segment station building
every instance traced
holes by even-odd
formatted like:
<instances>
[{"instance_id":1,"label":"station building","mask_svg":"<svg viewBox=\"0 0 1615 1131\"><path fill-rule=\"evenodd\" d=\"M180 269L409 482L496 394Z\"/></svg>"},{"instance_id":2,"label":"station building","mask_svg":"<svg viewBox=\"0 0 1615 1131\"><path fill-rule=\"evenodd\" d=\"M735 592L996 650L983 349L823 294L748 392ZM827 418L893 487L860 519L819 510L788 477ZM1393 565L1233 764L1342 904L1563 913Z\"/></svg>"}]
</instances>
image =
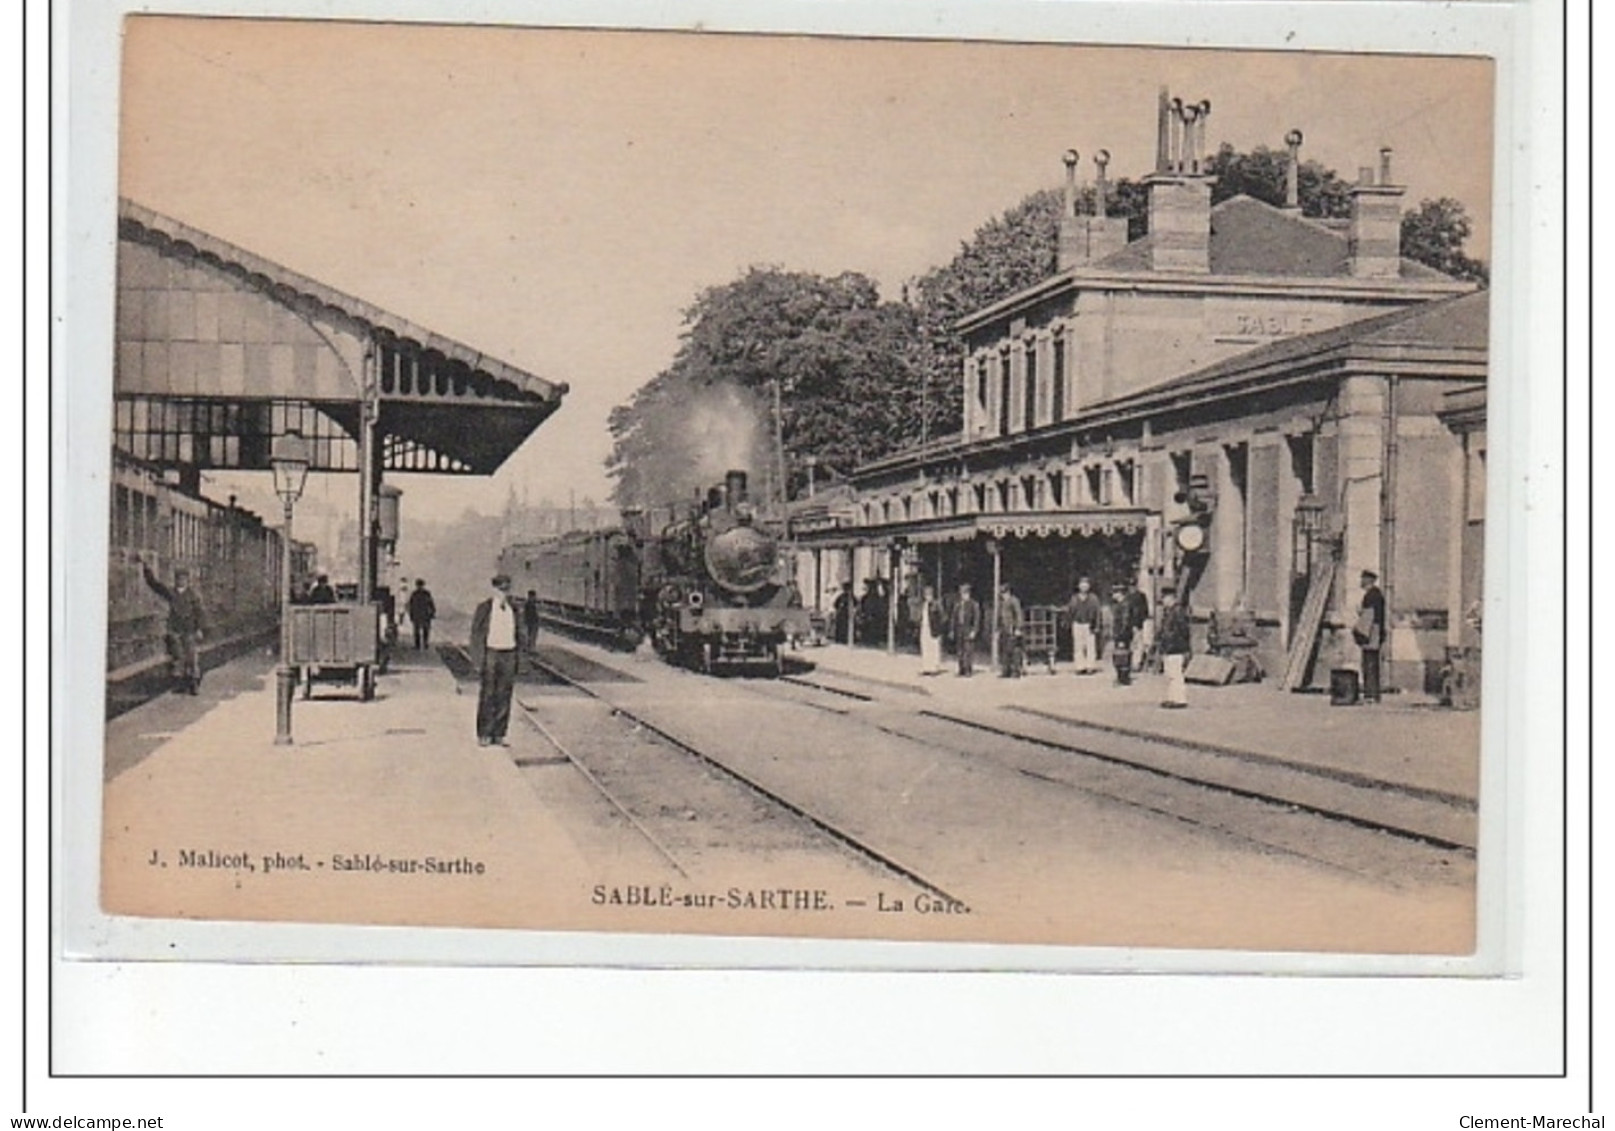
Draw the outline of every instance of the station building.
<instances>
[{"instance_id":1,"label":"station building","mask_svg":"<svg viewBox=\"0 0 1615 1131\"><path fill-rule=\"evenodd\" d=\"M923 578L948 594L963 580L985 595L1002 578L1027 605L1064 605L1079 577L1138 583L1154 603L1163 584L1176 584L1203 636L1215 614L1250 624L1265 671L1297 688L1357 659L1349 635L1362 570L1378 573L1389 605L1389 677L1402 687L1428 686L1465 638L1464 612L1479 595L1479 540L1468 524L1482 486L1488 294L1401 256L1402 187L1394 182L1389 149L1358 174L1349 221L1308 219L1296 205L1300 133L1291 131L1288 203L1281 208L1241 195L1213 206L1204 155L1205 111L1162 96L1156 169L1147 176L1149 234L1128 243L1124 218L1078 214L1075 153L1069 153L1057 273L964 318L963 433L857 468L842 499L807 509L798 522L798 584L810 602L826 609L844 584L897 577L899 593L911 593ZM1099 163L1096 199L1104 201L1104 164Z\"/></svg>"}]
</instances>

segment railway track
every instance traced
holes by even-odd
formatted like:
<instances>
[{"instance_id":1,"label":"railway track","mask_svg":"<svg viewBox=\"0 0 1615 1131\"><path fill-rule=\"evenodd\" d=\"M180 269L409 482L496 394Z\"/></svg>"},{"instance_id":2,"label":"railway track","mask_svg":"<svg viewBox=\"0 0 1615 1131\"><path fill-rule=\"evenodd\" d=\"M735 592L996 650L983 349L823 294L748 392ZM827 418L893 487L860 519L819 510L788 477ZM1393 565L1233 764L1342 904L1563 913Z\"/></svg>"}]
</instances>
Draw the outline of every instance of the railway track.
<instances>
[{"instance_id":1,"label":"railway track","mask_svg":"<svg viewBox=\"0 0 1615 1131\"><path fill-rule=\"evenodd\" d=\"M605 740L597 731L589 741L590 751L581 750L582 743L563 738L518 696L516 705L526 720L564 762L575 768L599 797L637 832L661 860L681 876L690 879L697 868L672 837L658 834L651 826L668 817L664 812L648 819L647 812L658 810L655 800L623 796L634 787L635 773L620 746L645 747L647 735L661 751L674 750L705 772L741 788L749 796L810 830L815 837L828 841L860 863L927 893L939 900L962 905L964 901L934 881L820 813L761 782L723 759L672 733L649 718L608 697L557 663L534 657L530 663L551 685L565 688L603 706L611 716L625 724L625 734ZM462 646L454 645L450 665L462 678L470 672L469 659ZM671 814L673 828L697 815L692 808ZM566 652L569 667L576 657Z\"/></svg>"},{"instance_id":2,"label":"railway track","mask_svg":"<svg viewBox=\"0 0 1615 1131\"><path fill-rule=\"evenodd\" d=\"M942 709L925 702L898 705L870 680L816 672L812 678L786 676L777 688L764 684L750 685L755 693L861 719L893 737L942 745L966 756L1005 759L1024 774L1103 796L1329 864L1380 876L1395 875L1400 845L1440 867L1473 863L1476 844L1476 807L1471 800L1442 792L1384 782L1332 768L1301 766L1272 756L1094 724L1028 708L1010 707L1012 718ZM1343 831L1326 853L1295 818L1337 826ZM1025 757L1030 750L1055 755L1056 763ZM924 689L902 688L913 696L926 696Z\"/></svg>"},{"instance_id":3,"label":"railway track","mask_svg":"<svg viewBox=\"0 0 1615 1131\"><path fill-rule=\"evenodd\" d=\"M583 678L547 665L551 677L600 702L634 726L738 783L891 874L951 900L948 888L974 893L993 867L1006 867L1029 851L1058 866L1064 831L1041 847L1044 837L1093 803L1111 805L1173 826L1396 888L1460 882L1474 871L1474 812L1458 798L1309 770L1274 759L1107 728L1086 728L1080 721L1039 712L944 708L922 689L883 685L833 672L793 672L778 680L707 679L676 672L677 695L664 698L655 678L648 685L560 648L553 658ZM735 718L776 719L778 724L752 732L708 731L709 708ZM797 713L789 722L778 708Z\"/></svg>"}]
</instances>

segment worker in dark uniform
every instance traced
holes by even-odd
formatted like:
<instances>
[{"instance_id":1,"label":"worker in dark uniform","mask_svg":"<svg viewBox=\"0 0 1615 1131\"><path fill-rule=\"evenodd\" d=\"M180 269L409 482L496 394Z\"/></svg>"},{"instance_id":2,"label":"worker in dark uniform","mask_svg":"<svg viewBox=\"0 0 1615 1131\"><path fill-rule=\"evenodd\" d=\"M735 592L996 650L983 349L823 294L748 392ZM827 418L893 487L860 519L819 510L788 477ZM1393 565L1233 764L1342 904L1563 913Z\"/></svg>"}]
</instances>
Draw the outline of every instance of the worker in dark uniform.
<instances>
[{"instance_id":1,"label":"worker in dark uniform","mask_svg":"<svg viewBox=\"0 0 1615 1131\"><path fill-rule=\"evenodd\" d=\"M168 611L165 640L175 691L192 695L198 695L201 676L198 645L204 636L206 627L205 613L200 597L190 585L190 572L184 567L175 568L173 587L166 586L157 578L148 565L143 562L142 567L145 580L149 587L168 604Z\"/></svg>"},{"instance_id":2,"label":"worker in dark uniform","mask_svg":"<svg viewBox=\"0 0 1615 1131\"><path fill-rule=\"evenodd\" d=\"M999 647L1000 677L1017 678L1023 676L1023 660L1022 656L1024 617L1022 605L1007 583L1002 583L999 593L996 614Z\"/></svg>"},{"instance_id":3,"label":"worker in dark uniform","mask_svg":"<svg viewBox=\"0 0 1615 1131\"><path fill-rule=\"evenodd\" d=\"M835 599L833 609L834 633L836 642L851 645L853 641L853 634L856 617L856 599L854 595L852 581L843 583L842 589Z\"/></svg>"},{"instance_id":4,"label":"worker in dark uniform","mask_svg":"<svg viewBox=\"0 0 1615 1131\"><path fill-rule=\"evenodd\" d=\"M327 605L336 603L336 597L335 592L331 585L327 574L320 572L315 583L311 588L308 595L308 603L314 605Z\"/></svg>"},{"instance_id":5,"label":"worker in dark uniform","mask_svg":"<svg viewBox=\"0 0 1615 1131\"><path fill-rule=\"evenodd\" d=\"M415 650L421 650L429 647L431 625L436 613L435 602L423 579L417 579L415 588L411 593L406 604L406 610L412 625Z\"/></svg>"},{"instance_id":6,"label":"worker in dark uniform","mask_svg":"<svg viewBox=\"0 0 1615 1131\"><path fill-rule=\"evenodd\" d=\"M1110 608L1111 612L1111 658L1116 674L1116 685L1121 686L1130 686L1133 666L1133 640L1138 629L1133 622L1133 606L1129 599L1127 587L1118 582L1112 588Z\"/></svg>"},{"instance_id":7,"label":"worker in dark uniform","mask_svg":"<svg viewBox=\"0 0 1615 1131\"><path fill-rule=\"evenodd\" d=\"M1168 684L1166 697L1160 705L1165 708L1180 709L1188 707L1185 671L1191 648L1191 632L1187 611L1178 602L1175 588L1162 588L1156 632L1156 638Z\"/></svg>"},{"instance_id":8,"label":"worker in dark uniform","mask_svg":"<svg viewBox=\"0 0 1615 1131\"><path fill-rule=\"evenodd\" d=\"M1128 622L1132 631L1131 670L1142 671L1150 647L1153 625L1149 600L1136 581L1127 590L1125 598Z\"/></svg>"},{"instance_id":9,"label":"worker in dark uniform","mask_svg":"<svg viewBox=\"0 0 1615 1131\"><path fill-rule=\"evenodd\" d=\"M1361 573L1360 584L1363 591L1353 636L1361 651L1362 694L1363 702L1381 702L1381 654L1385 640L1386 604L1383 592L1378 586L1378 574L1366 570Z\"/></svg>"},{"instance_id":10,"label":"worker in dark uniform","mask_svg":"<svg viewBox=\"0 0 1615 1131\"><path fill-rule=\"evenodd\" d=\"M962 677L973 677L973 666L976 643L981 627L981 607L973 598L970 583L962 583L959 588L959 597L954 607L951 619L951 633L957 653L958 675Z\"/></svg>"}]
</instances>

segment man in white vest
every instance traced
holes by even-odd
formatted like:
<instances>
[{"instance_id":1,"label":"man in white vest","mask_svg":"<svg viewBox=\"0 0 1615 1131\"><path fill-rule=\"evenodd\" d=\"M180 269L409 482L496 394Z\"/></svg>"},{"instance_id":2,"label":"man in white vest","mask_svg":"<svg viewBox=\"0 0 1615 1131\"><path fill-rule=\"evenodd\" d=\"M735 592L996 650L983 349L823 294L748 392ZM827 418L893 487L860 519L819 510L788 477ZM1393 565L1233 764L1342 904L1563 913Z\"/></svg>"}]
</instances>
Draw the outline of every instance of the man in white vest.
<instances>
[{"instance_id":1,"label":"man in white vest","mask_svg":"<svg viewBox=\"0 0 1615 1131\"><path fill-rule=\"evenodd\" d=\"M518 658L523 647L522 621L509 595L511 580L507 575L499 574L492 579L493 593L478 605L473 617L469 652L474 669L479 673L480 685L476 724L479 745L508 745L506 738Z\"/></svg>"}]
</instances>

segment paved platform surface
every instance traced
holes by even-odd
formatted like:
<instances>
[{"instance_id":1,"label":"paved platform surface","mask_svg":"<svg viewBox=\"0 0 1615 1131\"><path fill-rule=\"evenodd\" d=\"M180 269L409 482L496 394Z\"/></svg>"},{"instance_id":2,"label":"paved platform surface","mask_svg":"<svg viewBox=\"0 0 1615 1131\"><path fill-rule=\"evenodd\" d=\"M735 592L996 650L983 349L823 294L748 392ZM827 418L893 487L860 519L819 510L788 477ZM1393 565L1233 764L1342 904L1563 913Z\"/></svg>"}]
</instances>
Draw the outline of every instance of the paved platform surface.
<instances>
[{"instance_id":1,"label":"paved platform surface","mask_svg":"<svg viewBox=\"0 0 1615 1131\"><path fill-rule=\"evenodd\" d=\"M526 925L567 919L586 894L556 880L571 876L580 887L588 875L572 843L524 779L505 747L479 747L474 736L475 696L461 694L437 655L421 653L379 678L376 700L359 703L355 692L333 686L294 704L294 746L275 746L275 685L271 661L261 653L239 659L208 675L201 697L165 695L109 723L105 796L102 904L107 912L171 917L472 926Z\"/></svg>"},{"instance_id":2,"label":"paved platform surface","mask_svg":"<svg viewBox=\"0 0 1615 1131\"><path fill-rule=\"evenodd\" d=\"M1141 673L1130 687L1116 687L1112 670L1079 676L1068 662L1058 665L1052 676L1043 665L1029 665L1024 678L1002 679L981 659L972 678L958 678L949 656L943 675L922 676L918 655L828 644L792 654L822 671L928 696L935 710L1002 711L1008 720L1018 713L1032 712L1143 735L1247 752L1283 761L1477 801L1480 746L1480 712L1441 708L1422 695L1390 695L1379 705L1331 706L1328 695L1283 692L1272 682L1223 686L1190 685L1188 709L1164 710L1165 676Z\"/></svg>"}]
</instances>

